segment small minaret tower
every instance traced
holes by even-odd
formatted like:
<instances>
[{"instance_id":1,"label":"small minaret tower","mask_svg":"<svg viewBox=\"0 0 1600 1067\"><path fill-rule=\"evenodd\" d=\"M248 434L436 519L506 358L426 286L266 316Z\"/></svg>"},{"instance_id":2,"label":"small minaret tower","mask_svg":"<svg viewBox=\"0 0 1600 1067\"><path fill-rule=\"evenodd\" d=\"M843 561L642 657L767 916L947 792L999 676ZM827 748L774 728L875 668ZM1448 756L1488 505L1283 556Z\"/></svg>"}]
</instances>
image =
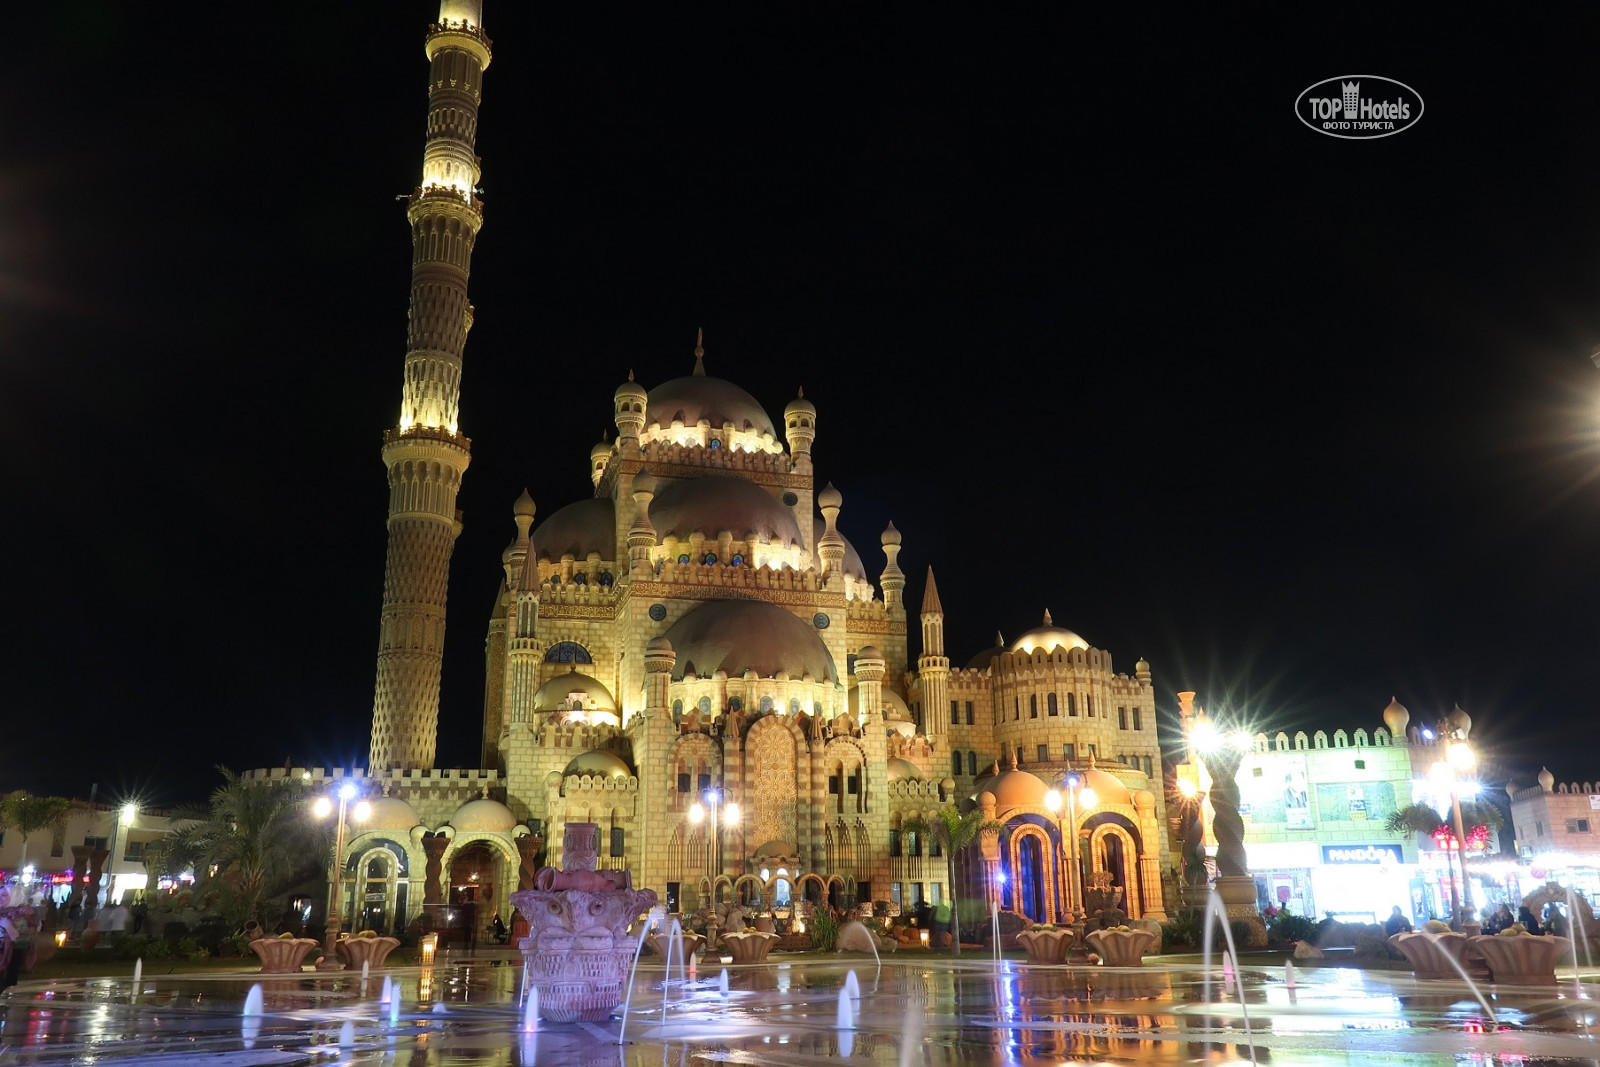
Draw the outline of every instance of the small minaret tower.
<instances>
[{"instance_id":1,"label":"small minaret tower","mask_svg":"<svg viewBox=\"0 0 1600 1067\"><path fill-rule=\"evenodd\" d=\"M480 174L474 148L483 73L490 61L490 43L481 26L482 0L441 0L439 23L430 28L424 44L430 67L427 131L421 185L409 196L408 215L413 237L413 268L402 398L396 429L385 431L382 453L389 484L388 539L369 762L371 770L432 769L435 756L449 561L461 521L454 502L470 457L470 441L458 431L458 406L464 344L473 316L467 293L471 253L482 222L481 205L474 194Z\"/></svg>"},{"instance_id":2,"label":"small minaret tower","mask_svg":"<svg viewBox=\"0 0 1600 1067\"><path fill-rule=\"evenodd\" d=\"M931 565L928 569L921 610L922 652L918 660L918 671L923 687L923 732L930 739L943 736L947 729L948 701L950 666L944 647L944 616Z\"/></svg>"}]
</instances>

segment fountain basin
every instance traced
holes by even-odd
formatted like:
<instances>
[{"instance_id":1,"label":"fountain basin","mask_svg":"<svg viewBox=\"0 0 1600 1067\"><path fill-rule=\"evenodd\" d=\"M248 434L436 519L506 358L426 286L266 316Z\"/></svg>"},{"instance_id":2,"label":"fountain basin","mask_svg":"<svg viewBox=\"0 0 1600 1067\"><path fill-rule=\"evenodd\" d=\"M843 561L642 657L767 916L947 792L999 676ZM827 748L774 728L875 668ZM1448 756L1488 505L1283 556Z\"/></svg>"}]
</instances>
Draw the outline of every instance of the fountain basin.
<instances>
[{"instance_id":1,"label":"fountain basin","mask_svg":"<svg viewBox=\"0 0 1600 1067\"><path fill-rule=\"evenodd\" d=\"M769 951L779 939L779 934L754 931L749 931L741 933L724 934L721 942L734 963L757 963L766 961Z\"/></svg>"},{"instance_id":2,"label":"fountain basin","mask_svg":"<svg viewBox=\"0 0 1600 1067\"><path fill-rule=\"evenodd\" d=\"M401 944L399 940L389 936L378 936L372 937L357 936L340 938L334 947L350 969L359 970L366 964L371 970L383 967L390 953Z\"/></svg>"},{"instance_id":3,"label":"fountain basin","mask_svg":"<svg viewBox=\"0 0 1600 1067\"><path fill-rule=\"evenodd\" d=\"M679 962L686 963L691 956L700 951L706 939L700 934L689 931L681 931L677 936L678 945L672 946L672 935L668 933L657 933L649 935L646 939L646 943L655 954L665 960L675 957ZM669 958L669 950L674 954Z\"/></svg>"},{"instance_id":4,"label":"fountain basin","mask_svg":"<svg viewBox=\"0 0 1600 1067\"><path fill-rule=\"evenodd\" d=\"M261 973L299 973L302 969L306 956L318 946L318 941L308 938L261 938L250 942L250 947L262 961Z\"/></svg>"},{"instance_id":5,"label":"fountain basin","mask_svg":"<svg viewBox=\"0 0 1600 1067\"><path fill-rule=\"evenodd\" d=\"M1422 932L1405 932L1390 936L1387 940L1413 967L1415 977L1420 980L1463 980L1463 973L1469 971L1476 960L1469 958L1474 951L1470 938L1462 934L1452 931L1435 934Z\"/></svg>"},{"instance_id":6,"label":"fountain basin","mask_svg":"<svg viewBox=\"0 0 1600 1067\"><path fill-rule=\"evenodd\" d=\"M1058 964L1066 962L1074 941L1074 932L1069 928L1026 929L1016 935L1016 941L1026 949L1028 962L1036 964Z\"/></svg>"},{"instance_id":7,"label":"fountain basin","mask_svg":"<svg viewBox=\"0 0 1600 1067\"><path fill-rule=\"evenodd\" d=\"M1093 931L1086 935L1085 940L1106 966L1121 967L1143 966L1143 957L1146 953L1159 950L1161 937L1144 929L1123 929L1102 929Z\"/></svg>"},{"instance_id":8,"label":"fountain basin","mask_svg":"<svg viewBox=\"0 0 1600 1067\"><path fill-rule=\"evenodd\" d=\"M1554 970L1558 960L1572 950L1572 940L1567 937L1522 935L1477 935L1468 939L1475 949L1481 953L1487 962L1493 981L1498 984L1531 985L1554 985L1556 981Z\"/></svg>"}]
</instances>

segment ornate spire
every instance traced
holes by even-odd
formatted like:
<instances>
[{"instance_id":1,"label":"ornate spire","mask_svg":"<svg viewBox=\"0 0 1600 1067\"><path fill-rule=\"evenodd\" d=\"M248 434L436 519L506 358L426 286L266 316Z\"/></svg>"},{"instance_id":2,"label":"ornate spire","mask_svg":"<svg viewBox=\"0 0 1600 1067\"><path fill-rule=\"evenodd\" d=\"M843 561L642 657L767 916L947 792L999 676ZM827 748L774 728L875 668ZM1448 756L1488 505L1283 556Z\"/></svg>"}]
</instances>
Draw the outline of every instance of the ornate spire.
<instances>
[{"instance_id":1,"label":"ornate spire","mask_svg":"<svg viewBox=\"0 0 1600 1067\"><path fill-rule=\"evenodd\" d=\"M1043 615L1043 621L1042 625L1047 626L1053 625L1053 622L1050 611L1046 609Z\"/></svg>"},{"instance_id":2,"label":"ornate spire","mask_svg":"<svg viewBox=\"0 0 1600 1067\"><path fill-rule=\"evenodd\" d=\"M697 332L696 345L694 350L695 360L695 366L693 372L693 376L705 376L705 371L703 363L704 350L703 347L703 328L697 328Z\"/></svg>"},{"instance_id":3,"label":"ornate spire","mask_svg":"<svg viewBox=\"0 0 1600 1067\"><path fill-rule=\"evenodd\" d=\"M931 564L927 569L927 577L921 609L922 613L943 612Z\"/></svg>"}]
</instances>

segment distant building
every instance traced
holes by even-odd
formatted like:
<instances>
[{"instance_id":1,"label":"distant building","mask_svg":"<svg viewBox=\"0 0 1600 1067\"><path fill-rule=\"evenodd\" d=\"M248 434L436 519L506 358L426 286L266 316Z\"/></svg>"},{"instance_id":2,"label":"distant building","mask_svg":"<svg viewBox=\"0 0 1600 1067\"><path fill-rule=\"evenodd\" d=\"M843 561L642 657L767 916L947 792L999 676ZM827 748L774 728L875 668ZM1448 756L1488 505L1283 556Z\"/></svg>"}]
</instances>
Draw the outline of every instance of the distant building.
<instances>
[{"instance_id":1,"label":"distant building","mask_svg":"<svg viewBox=\"0 0 1600 1067\"><path fill-rule=\"evenodd\" d=\"M1448 822L1449 792L1432 773L1443 754L1431 727L1409 726L1410 712L1393 699L1383 713L1384 724L1371 729L1255 734L1237 774L1248 864L1256 880L1260 907L1287 907L1291 912L1319 919L1330 913L1343 921L1381 922L1397 904L1417 922L1450 915L1453 834L1435 841L1420 834L1390 832L1385 825L1391 814L1414 803L1430 806ZM1473 861L1494 854L1493 840L1468 840L1474 907L1499 900L1492 879L1473 874ZM1191 753L1175 770L1183 790L1204 795L1211 785L1203 764ZM1199 710L1181 693L1180 719L1188 733ZM1457 708L1458 724L1470 730L1470 719ZM1461 795L1475 794L1476 786L1462 782ZM1209 843L1211 808L1204 804Z\"/></svg>"},{"instance_id":2,"label":"distant building","mask_svg":"<svg viewBox=\"0 0 1600 1067\"><path fill-rule=\"evenodd\" d=\"M98 902L123 899L147 889L150 880L143 862L145 848L169 834L178 825L165 812L137 809L127 818L120 807L77 801L59 831L40 830L24 841L22 833L14 827L0 831L0 878L20 877L33 893L61 903L69 896L75 883L87 878L98 891Z\"/></svg>"},{"instance_id":3,"label":"distant building","mask_svg":"<svg viewBox=\"0 0 1600 1067\"><path fill-rule=\"evenodd\" d=\"M1516 852L1525 867L1530 889L1545 882L1555 882L1564 887L1580 890L1590 902L1600 901L1600 781L1556 783L1549 769L1542 769L1534 786L1507 784Z\"/></svg>"}]
</instances>

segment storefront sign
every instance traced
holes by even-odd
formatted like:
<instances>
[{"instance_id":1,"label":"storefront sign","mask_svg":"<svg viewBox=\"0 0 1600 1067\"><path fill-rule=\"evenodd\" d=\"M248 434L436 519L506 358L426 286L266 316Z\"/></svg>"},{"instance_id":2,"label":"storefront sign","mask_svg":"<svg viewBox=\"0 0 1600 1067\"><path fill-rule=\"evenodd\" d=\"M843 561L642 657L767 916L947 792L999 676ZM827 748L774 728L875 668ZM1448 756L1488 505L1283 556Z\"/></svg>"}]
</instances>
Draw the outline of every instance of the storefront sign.
<instances>
[{"instance_id":1,"label":"storefront sign","mask_svg":"<svg viewBox=\"0 0 1600 1067\"><path fill-rule=\"evenodd\" d=\"M1403 864L1402 846L1391 844L1378 845L1368 844L1363 845L1334 846L1324 845L1322 849L1324 862L1331 865L1368 864Z\"/></svg>"}]
</instances>

